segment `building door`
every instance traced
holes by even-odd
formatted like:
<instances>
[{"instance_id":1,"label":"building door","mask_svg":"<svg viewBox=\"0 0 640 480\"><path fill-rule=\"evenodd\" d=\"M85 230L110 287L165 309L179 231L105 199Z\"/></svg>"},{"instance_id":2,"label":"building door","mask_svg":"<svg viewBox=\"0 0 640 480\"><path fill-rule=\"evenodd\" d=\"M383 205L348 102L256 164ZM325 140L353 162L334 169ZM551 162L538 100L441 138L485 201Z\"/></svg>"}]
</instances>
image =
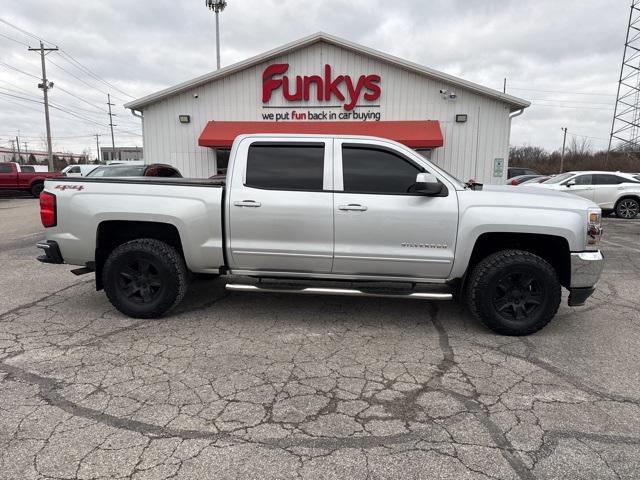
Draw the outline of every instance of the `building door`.
<instances>
[{"instance_id":1,"label":"building door","mask_svg":"<svg viewBox=\"0 0 640 480\"><path fill-rule=\"evenodd\" d=\"M457 230L457 194L451 188L446 196L428 197L410 192L418 174L427 170L413 159L403 156L385 146L384 142L350 141L336 141L335 152L336 192L334 198L335 232L334 264L333 272L343 274L444 279L449 275L453 262Z\"/></svg>"},{"instance_id":2,"label":"building door","mask_svg":"<svg viewBox=\"0 0 640 480\"><path fill-rule=\"evenodd\" d=\"M254 270L284 272L305 272L328 273L332 270L333 250L332 141L305 140L287 141L257 141L247 138L238 148L237 158L247 158L246 165L233 165L230 199L228 207L229 223L229 238L233 270Z\"/></svg>"}]
</instances>

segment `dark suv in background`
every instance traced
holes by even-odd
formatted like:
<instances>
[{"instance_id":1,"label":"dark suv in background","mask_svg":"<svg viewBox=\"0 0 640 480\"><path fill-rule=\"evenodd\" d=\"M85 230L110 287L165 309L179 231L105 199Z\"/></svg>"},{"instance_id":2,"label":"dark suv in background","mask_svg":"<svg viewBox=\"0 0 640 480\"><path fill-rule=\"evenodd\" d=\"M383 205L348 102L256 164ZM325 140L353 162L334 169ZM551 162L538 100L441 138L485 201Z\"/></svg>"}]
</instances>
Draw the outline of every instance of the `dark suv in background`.
<instances>
[{"instance_id":1,"label":"dark suv in background","mask_svg":"<svg viewBox=\"0 0 640 480\"><path fill-rule=\"evenodd\" d=\"M509 179L513 177L525 175L540 175L540 173L532 169L523 167L509 167L508 170L508 174L507 178Z\"/></svg>"}]
</instances>

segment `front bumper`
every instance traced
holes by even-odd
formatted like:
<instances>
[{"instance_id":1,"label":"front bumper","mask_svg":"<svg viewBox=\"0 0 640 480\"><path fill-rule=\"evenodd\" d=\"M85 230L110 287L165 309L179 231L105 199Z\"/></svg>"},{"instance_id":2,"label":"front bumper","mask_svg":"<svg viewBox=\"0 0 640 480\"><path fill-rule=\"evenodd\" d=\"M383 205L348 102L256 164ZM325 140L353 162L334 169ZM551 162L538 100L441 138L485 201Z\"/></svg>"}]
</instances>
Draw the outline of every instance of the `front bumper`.
<instances>
[{"instance_id":1,"label":"front bumper","mask_svg":"<svg viewBox=\"0 0 640 480\"><path fill-rule=\"evenodd\" d=\"M43 250L45 254L37 257L40 262L47 263L60 264L64 263L58 244L54 241L50 240L44 240L46 241L41 241L36 244L36 247Z\"/></svg>"},{"instance_id":2,"label":"front bumper","mask_svg":"<svg viewBox=\"0 0 640 480\"><path fill-rule=\"evenodd\" d=\"M585 251L583 252L572 252L570 257L571 261L571 280L569 289L570 293L568 302L570 306L579 306L584 304L586 300L593 292L602 272L604 264L604 257L600 251Z\"/></svg>"}]
</instances>

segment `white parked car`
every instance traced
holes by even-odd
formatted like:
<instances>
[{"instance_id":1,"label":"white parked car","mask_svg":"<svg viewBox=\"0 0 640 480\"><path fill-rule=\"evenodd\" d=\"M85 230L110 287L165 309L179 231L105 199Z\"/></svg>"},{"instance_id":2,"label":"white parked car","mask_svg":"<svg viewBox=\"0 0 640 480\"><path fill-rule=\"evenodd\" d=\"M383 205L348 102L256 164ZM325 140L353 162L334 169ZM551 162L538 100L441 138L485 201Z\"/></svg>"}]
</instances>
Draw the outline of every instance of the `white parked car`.
<instances>
[{"instance_id":1,"label":"white parked car","mask_svg":"<svg viewBox=\"0 0 640 480\"><path fill-rule=\"evenodd\" d=\"M628 219L635 218L640 212L640 179L632 174L618 172L596 171L583 171L581 172L567 172L556 176L542 183L531 185L535 188L545 188L575 194L595 202L605 212L615 212L618 217Z\"/></svg>"},{"instance_id":2,"label":"white parked car","mask_svg":"<svg viewBox=\"0 0 640 480\"><path fill-rule=\"evenodd\" d=\"M83 177L88 175L92 171L97 168L98 165L92 164L85 165L70 165L66 167L61 171L69 177Z\"/></svg>"}]
</instances>

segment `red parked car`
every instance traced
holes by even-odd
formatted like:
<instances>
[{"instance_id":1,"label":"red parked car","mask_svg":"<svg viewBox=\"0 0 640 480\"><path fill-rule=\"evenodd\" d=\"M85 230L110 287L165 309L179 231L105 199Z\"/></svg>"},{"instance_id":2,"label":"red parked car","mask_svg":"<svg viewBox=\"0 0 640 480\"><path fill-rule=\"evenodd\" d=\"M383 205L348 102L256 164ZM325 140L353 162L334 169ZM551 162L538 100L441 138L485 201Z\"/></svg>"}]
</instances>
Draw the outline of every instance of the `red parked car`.
<instances>
[{"instance_id":1,"label":"red parked car","mask_svg":"<svg viewBox=\"0 0 640 480\"><path fill-rule=\"evenodd\" d=\"M0 189L7 190L29 191L35 197L39 197L44 187L44 181L49 178L56 178L66 176L59 172L29 172L21 171L21 166L14 162L7 162L5 163L0 163Z\"/></svg>"},{"instance_id":2,"label":"red parked car","mask_svg":"<svg viewBox=\"0 0 640 480\"><path fill-rule=\"evenodd\" d=\"M538 174L535 175L529 174L525 175L521 175L508 179L507 184L508 185L519 185L524 182L538 177L543 176Z\"/></svg>"}]
</instances>

